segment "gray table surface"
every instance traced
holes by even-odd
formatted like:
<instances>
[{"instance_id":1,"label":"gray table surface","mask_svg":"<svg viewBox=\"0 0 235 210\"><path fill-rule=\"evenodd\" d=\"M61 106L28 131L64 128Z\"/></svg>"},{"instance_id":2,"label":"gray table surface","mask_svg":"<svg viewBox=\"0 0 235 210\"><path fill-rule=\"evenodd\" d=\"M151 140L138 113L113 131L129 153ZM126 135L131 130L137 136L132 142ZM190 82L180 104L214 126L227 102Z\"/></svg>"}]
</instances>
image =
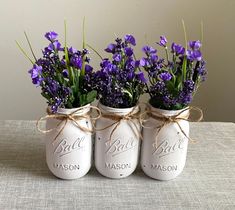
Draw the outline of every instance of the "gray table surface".
<instances>
[{"instance_id":1,"label":"gray table surface","mask_svg":"<svg viewBox=\"0 0 235 210\"><path fill-rule=\"evenodd\" d=\"M124 179L114 180L102 177L93 167L85 177L71 181L67 181L58 179L51 174L46 165L44 143L41 139L41 134L35 130L35 121L0 121L0 210L9 209L133 209L137 210L152 209L235 209L235 123L202 122L190 124L191 133L191 137L199 141L198 143L189 145L186 167L181 175L175 179L170 181L156 181L145 176L141 170L137 169L134 174Z\"/></svg>"}]
</instances>

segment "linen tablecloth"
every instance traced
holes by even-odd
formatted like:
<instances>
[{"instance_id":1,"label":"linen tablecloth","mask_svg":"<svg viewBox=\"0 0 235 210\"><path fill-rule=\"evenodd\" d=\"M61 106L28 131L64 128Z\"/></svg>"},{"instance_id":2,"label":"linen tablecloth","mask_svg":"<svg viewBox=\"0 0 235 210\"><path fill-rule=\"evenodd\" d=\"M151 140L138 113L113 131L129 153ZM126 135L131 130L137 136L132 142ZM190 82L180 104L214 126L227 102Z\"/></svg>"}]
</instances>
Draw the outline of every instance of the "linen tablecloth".
<instances>
[{"instance_id":1,"label":"linen tablecloth","mask_svg":"<svg viewBox=\"0 0 235 210\"><path fill-rule=\"evenodd\" d=\"M47 167L45 160L45 152L44 143L41 139L42 134L37 131L35 127L35 121L0 121L0 210L11 209L109 209L133 209L137 210L154 209L235 209L235 123L230 123L208 122L190 123L190 136L198 142L195 144L189 143L186 167L181 175L175 179L170 181L159 181L146 177L139 167L131 176L124 179L116 180L109 179L99 175L94 166L85 177L76 180L68 181L58 179L51 174Z\"/></svg>"}]
</instances>

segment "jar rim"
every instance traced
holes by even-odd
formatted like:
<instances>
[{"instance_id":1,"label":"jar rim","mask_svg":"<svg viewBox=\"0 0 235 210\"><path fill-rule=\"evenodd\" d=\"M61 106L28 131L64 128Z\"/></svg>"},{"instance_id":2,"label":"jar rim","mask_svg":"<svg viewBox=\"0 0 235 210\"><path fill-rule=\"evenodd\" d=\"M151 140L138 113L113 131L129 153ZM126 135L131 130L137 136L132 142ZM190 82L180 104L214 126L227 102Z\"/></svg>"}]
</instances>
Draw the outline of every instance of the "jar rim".
<instances>
[{"instance_id":1,"label":"jar rim","mask_svg":"<svg viewBox=\"0 0 235 210\"><path fill-rule=\"evenodd\" d=\"M90 105L92 104L87 104L85 105L80 107L72 108L58 108L57 113L62 114L70 114L74 112L75 112L74 115L79 115L88 113L90 110ZM76 112L74 111L79 110Z\"/></svg>"},{"instance_id":2,"label":"jar rim","mask_svg":"<svg viewBox=\"0 0 235 210\"><path fill-rule=\"evenodd\" d=\"M100 110L106 112L111 112L119 114L126 114L132 111L133 111L133 114L137 113L139 110L140 109L138 105L136 106L125 108L118 108L110 107L105 105L100 102L98 104L98 108L102 109ZM135 109L134 111L132 110Z\"/></svg>"}]
</instances>

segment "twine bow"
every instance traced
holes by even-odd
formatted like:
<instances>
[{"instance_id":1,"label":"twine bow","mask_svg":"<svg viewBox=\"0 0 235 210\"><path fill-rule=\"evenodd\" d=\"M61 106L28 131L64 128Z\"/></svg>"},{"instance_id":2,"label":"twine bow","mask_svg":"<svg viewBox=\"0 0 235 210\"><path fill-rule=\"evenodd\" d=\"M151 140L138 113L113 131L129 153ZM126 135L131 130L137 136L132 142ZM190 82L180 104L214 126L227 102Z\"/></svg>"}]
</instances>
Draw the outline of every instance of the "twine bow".
<instances>
[{"instance_id":1,"label":"twine bow","mask_svg":"<svg viewBox=\"0 0 235 210\"><path fill-rule=\"evenodd\" d=\"M93 132L94 124L93 122L101 117L101 114L100 109L94 106L89 106L85 107L82 107L78 108L71 113L69 114L58 113L52 114L48 107L47 110L47 115L42 117L37 121L36 126L39 132L43 133L45 134L57 129L58 128L63 124L58 133L55 137L54 140L54 142L64 129L68 122L68 121L72 121L75 125L77 127L82 131L91 133ZM56 119L60 121L56 126L50 129L42 130L40 127L40 123L45 120L47 120L48 119ZM92 124L92 129L82 126L79 122L79 120L81 120L84 119L91 120ZM90 116L91 111L92 109L96 110L98 114L97 116L93 117ZM84 114L78 115L77 112L86 110L87 109L91 109L91 110Z\"/></svg>"},{"instance_id":2,"label":"twine bow","mask_svg":"<svg viewBox=\"0 0 235 210\"><path fill-rule=\"evenodd\" d=\"M162 128L171 123L176 123L180 130L183 135L189 140L194 143L197 142L188 136L186 134L179 123L180 120L182 120L190 122L198 122L202 120L203 118L203 113L201 109L197 107L191 106L190 106L185 109L181 111L177 114L172 116L167 116L157 111L155 111L151 110L149 106L147 106L146 111L140 115L140 122L142 127L152 129L156 129L156 137L155 135L156 140L155 141L155 145L157 145L157 137ZM159 126L153 127L144 125L145 122L149 120L148 119L146 120L142 117L146 114L153 119L161 121L163 123ZM192 111L195 111L199 113L199 117L193 120L189 118ZM187 113L183 116L181 116L185 113Z\"/></svg>"},{"instance_id":3,"label":"twine bow","mask_svg":"<svg viewBox=\"0 0 235 210\"><path fill-rule=\"evenodd\" d=\"M103 128L99 129L100 128L95 128L96 131L102 131L113 126L114 126L110 134L109 141L111 141L113 135L116 130L123 120L126 120L128 123L133 132L136 137L141 139L142 140L143 138L141 134L141 132L136 124L135 120L139 120L138 121L140 125L140 117L139 119L140 113L141 111L139 106L138 105L134 107L133 107L132 111L124 115L117 115L116 113L112 112L106 113L102 113L101 117L108 119L115 121L114 122L107 126ZM138 110L136 113L136 108L138 108ZM132 124L133 126L130 125ZM133 127L134 125L134 129Z\"/></svg>"}]
</instances>

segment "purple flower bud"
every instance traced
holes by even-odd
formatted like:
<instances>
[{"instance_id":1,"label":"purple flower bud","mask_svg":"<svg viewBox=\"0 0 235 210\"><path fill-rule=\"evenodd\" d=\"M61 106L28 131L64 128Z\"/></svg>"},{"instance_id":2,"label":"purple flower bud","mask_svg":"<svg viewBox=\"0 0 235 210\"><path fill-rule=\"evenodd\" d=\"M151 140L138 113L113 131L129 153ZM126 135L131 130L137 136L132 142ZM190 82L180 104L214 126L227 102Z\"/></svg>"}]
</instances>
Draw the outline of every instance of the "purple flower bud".
<instances>
[{"instance_id":1,"label":"purple flower bud","mask_svg":"<svg viewBox=\"0 0 235 210\"><path fill-rule=\"evenodd\" d=\"M152 47L148 46L144 46L142 49L143 52L148 55L154 54L158 51Z\"/></svg>"},{"instance_id":2,"label":"purple flower bud","mask_svg":"<svg viewBox=\"0 0 235 210\"><path fill-rule=\"evenodd\" d=\"M171 48L173 53L176 53L176 55L183 55L185 52L185 48L182 46L175 43L172 43L172 44Z\"/></svg>"},{"instance_id":3,"label":"purple flower bud","mask_svg":"<svg viewBox=\"0 0 235 210\"><path fill-rule=\"evenodd\" d=\"M55 40L57 41L55 41L48 46L48 49L52 51L55 50L59 51L64 49L61 48L61 43L60 45L59 41Z\"/></svg>"},{"instance_id":4,"label":"purple flower bud","mask_svg":"<svg viewBox=\"0 0 235 210\"><path fill-rule=\"evenodd\" d=\"M69 53L73 54L77 53L77 49L76 49L72 47L70 47L68 51L69 51Z\"/></svg>"},{"instance_id":5,"label":"purple flower bud","mask_svg":"<svg viewBox=\"0 0 235 210\"><path fill-rule=\"evenodd\" d=\"M150 65L148 59L146 58L142 58L140 61L140 66L145 67L145 66L149 66Z\"/></svg>"},{"instance_id":6,"label":"purple flower bud","mask_svg":"<svg viewBox=\"0 0 235 210\"><path fill-rule=\"evenodd\" d=\"M68 78L69 74L68 75L68 71L69 70L65 69L62 71L62 75L66 78Z\"/></svg>"},{"instance_id":7,"label":"purple flower bud","mask_svg":"<svg viewBox=\"0 0 235 210\"><path fill-rule=\"evenodd\" d=\"M197 60L195 61L201 61L202 59L202 55L200 51L198 50L193 51L189 50L187 50L186 55L187 55L187 59L189 59L191 61Z\"/></svg>"},{"instance_id":8,"label":"purple flower bud","mask_svg":"<svg viewBox=\"0 0 235 210\"><path fill-rule=\"evenodd\" d=\"M71 58L70 61L73 66L79 69L82 69L82 61L83 63L82 58L81 56L75 57L77 56L75 56Z\"/></svg>"},{"instance_id":9,"label":"purple flower bud","mask_svg":"<svg viewBox=\"0 0 235 210\"><path fill-rule=\"evenodd\" d=\"M153 62L151 63L155 63L157 61L158 57L156 54L152 54L151 56L150 54L150 60Z\"/></svg>"},{"instance_id":10,"label":"purple flower bud","mask_svg":"<svg viewBox=\"0 0 235 210\"><path fill-rule=\"evenodd\" d=\"M41 75L42 69L42 67L41 66L33 65L33 68L28 71L31 75L31 77L32 79L37 77Z\"/></svg>"},{"instance_id":11,"label":"purple flower bud","mask_svg":"<svg viewBox=\"0 0 235 210\"><path fill-rule=\"evenodd\" d=\"M194 50L199 50L201 46L201 42L198 40L196 41L190 41L189 43L189 47Z\"/></svg>"},{"instance_id":12,"label":"purple flower bud","mask_svg":"<svg viewBox=\"0 0 235 210\"><path fill-rule=\"evenodd\" d=\"M160 74L159 73L159 78L163 80L163 81L167 81L171 80L172 76L169 72L164 72Z\"/></svg>"},{"instance_id":13,"label":"purple flower bud","mask_svg":"<svg viewBox=\"0 0 235 210\"><path fill-rule=\"evenodd\" d=\"M83 49L82 52L83 55L89 54L89 51L87 49Z\"/></svg>"},{"instance_id":14,"label":"purple flower bud","mask_svg":"<svg viewBox=\"0 0 235 210\"><path fill-rule=\"evenodd\" d=\"M113 58L116 62L120 62L122 58L123 57L119 54L115 54L114 53Z\"/></svg>"},{"instance_id":15,"label":"purple flower bud","mask_svg":"<svg viewBox=\"0 0 235 210\"><path fill-rule=\"evenodd\" d=\"M43 78L41 78L42 68L42 66L40 66L34 65L33 68L28 71L31 75L32 81L32 83L36 85L37 87L41 85L41 83L43 80Z\"/></svg>"},{"instance_id":16,"label":"purple flower bud","mask_svg":"<svg viewBox=\"0 0 235 210\"><path fill-rule=\"evenodd\" d=\"M51 32L47 32L45 35L45 38L49 39L47 40L54 42L52 41L56 41L55 40L58 36L59 35L55 32L53 31L49 31Z\"/></svg>"},{"instance_id":17,"label":"purple flower bud","mask_svg":"<svg viewBox=\"0 0 235 210\"><path fill-rule=\"evenodd\" d=\"M136 45L136 43L135 39L132 35L128 34L127 35L126 34L124 38L127 43L129 43L134 46Z\"/></svg>"},{"instance_id":18,"label":"purple flower bud","mask_svg":"<svg viewBox=\"0 0 235 210\"><path fill-rule=\"evenodd\" d=\"M86 73L91 73L93 69L94 68L89 65L87 64L86 63L85 68Z\"/></svg>"},{"instance_id":19,"label":"purple flower bud","mask_svg":"<svg viewBox=\"0 0 235 210\"><path fill-rule=\"evenodd\" d=\"M136 60L135 62L135 66L136 68L140 66L140 60Z\"/></svg>"},{"instance_id":20,"label":"purple flower bud","mask_svg":"<svg viewBox=\"0 0 235 210\"><path fill-rule=\"evenodd\" d=\"M133 49L129 47L127 47L123 49L125 50L124 51L127 57L128 56L129 57L133 55Z\"/></svg>"},{"instance_id":21,"label":"purple flower bud","mask_svg":"<svg viewBox=\"0 0 235 210\"><path fill-rule=\"evenodd\" d=\"M135 75L133 71L132 71L128 73L127 78L128 80L132 80L133 79Z\"/></svg>"},{"instance_id":22,"label":"purple flower bud","mask_svg":"<svg viewBox=\"0 0 235 210\"><path fill-rule=\"evenodd\" d=\"M111 44L113 43L109 44L105 50L106 52L111 53L115 53L116 44Z\"/></svg>"},{"instance_id":23,"label":"purple flower bud","mask_svg":"<svg viewBox=\"0 0 235 210\"><path fill-rule=\"evenodd\" d=\"M136 74L138 80L139 80L143 83L147 83L147 81L145 77L143 72L139 72L141 73Z\"/></svg>"},{"instance_id":24,"label":"purple flower bud","mask_svg":"<svg viewBox=\"0 0 235 210\"><path fill-rule=\"evenodd\" d=\"M160 42L156 43L159 45L163 47L166 47L167 41L166 37L164 36L160 36Z\"/></svg>"}]
</instances>

